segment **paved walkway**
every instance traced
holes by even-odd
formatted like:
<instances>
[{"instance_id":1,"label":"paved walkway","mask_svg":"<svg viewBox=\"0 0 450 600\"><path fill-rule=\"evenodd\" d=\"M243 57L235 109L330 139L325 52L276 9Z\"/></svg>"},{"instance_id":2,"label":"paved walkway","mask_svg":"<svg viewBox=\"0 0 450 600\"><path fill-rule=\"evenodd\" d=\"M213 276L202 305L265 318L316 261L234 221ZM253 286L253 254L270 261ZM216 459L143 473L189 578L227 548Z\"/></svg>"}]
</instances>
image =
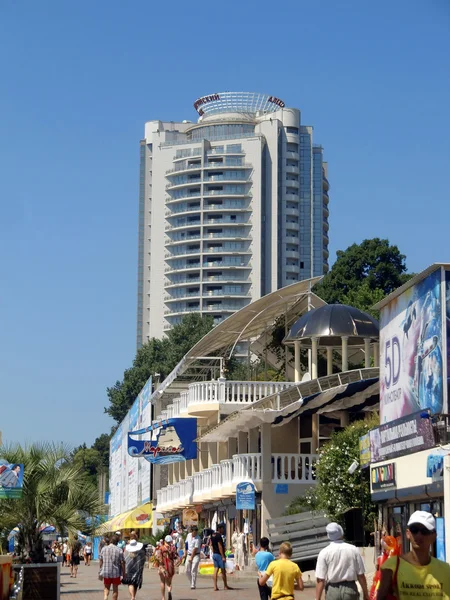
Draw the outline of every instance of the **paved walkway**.
<instances>
[{"instance_id":1,"label":"paved walkway","mask_svg":"<svg viewBox=\"0 0 450 600\"><path fill-rule=\"evenodd\" d=\"M229 584L233 587L233 591L221 591L213 593L212 576L198 576L197 590L191 590L189 582L184 574L174 576L173 587L173 600L259 600L259 595L256 585L256 578L249 577L241 578L229 576ZM61 600L103 600L103 584L98 579L98 562L93 562L90 567L80 565L77 579L70 578L69 569L64 566L61 570ZM144 585L137 595L137 600L160 600L159 579L156 571L152 569L144 569ZM303 593L296 592L296 600L314 600L314 587L307 587ZM119 591L119 600L129 600L128 588L122 585ZM222 587L222 582L219 577L219 586ZM112 600L112 592L108 598Z\"/></svg>"}]
</instances>

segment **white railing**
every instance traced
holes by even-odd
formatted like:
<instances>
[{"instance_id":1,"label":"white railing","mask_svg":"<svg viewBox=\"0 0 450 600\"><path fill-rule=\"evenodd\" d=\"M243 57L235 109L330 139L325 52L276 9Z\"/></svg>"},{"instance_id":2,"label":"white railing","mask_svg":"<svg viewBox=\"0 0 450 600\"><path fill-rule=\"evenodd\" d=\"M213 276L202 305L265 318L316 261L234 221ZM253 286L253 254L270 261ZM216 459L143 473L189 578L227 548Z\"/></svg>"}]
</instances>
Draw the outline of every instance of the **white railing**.
<instances>
[{"instance_id":1,"label":"white railing","mask_svg":"<svg viewBox=\"0 0 450 600\"><path fill-rule=\"evenodd\" d=\"M248 481L257 482L261 481L261 453L253 453L251 454L241 454L233 456L233 483L238 483L244 481Z\"/></svg>"},{"instance_id":2,"label":"white railing","mask_svg":"<svg viewBox=\"0 0 450 600\"><path fill-rule=\"evenodd\" d=\"M237 484L246 481L250 481L257 485L262 482L262 461L260 452L236 455L231 459L227 459L187 478L157 491L157 509L161 512L169 512L194 504L229 496L233 493ZM313 486L316 482L315 471L318 455L312 454L272 454L272 483L308 484Z\"/></svg>"},{"instance_id":3,"label":"white railing","mask_svg":"<svg viewBox=\"0 0 450 600\"><path fill-rule=\"evenodd\" d=\"M210 381L208 382L194 383L189 386L189 404L194 404L206 402L216 402L236 404L251 404L269 395L277 393L295 384L288 382L270 382L250 381L246 382L242 381Z\"/></svg>"},{"instance_id":4,"label":"white railing","mask_svg":"<svg viewBox=\"0 0 450 600\"><path fill-rule=\"evenodd\" d=\"M272 481L275 483L309 483L315 481L316 477L315 471L318 458L318 454L273 454L272 471Z\"/></svg>"},{"instance_id":5,"label":"white railing","mask_svg":"<svg viewBox=\"0 0 450 600\"><path fill-rule=\"evenodd\" d=\"M173 418L189 411L189 408L195 405L209 403L218 403L232 407L237 407L251 404L268 396L278 393L296 384L290 382L234 381L218 380L190 384L187 391L181 392L180 397L175 399L172 404L165 409L157 419L161 417L166 417ZM227 305L222 305L222 308L227 308Z\"/></svg>"}]
</instances>

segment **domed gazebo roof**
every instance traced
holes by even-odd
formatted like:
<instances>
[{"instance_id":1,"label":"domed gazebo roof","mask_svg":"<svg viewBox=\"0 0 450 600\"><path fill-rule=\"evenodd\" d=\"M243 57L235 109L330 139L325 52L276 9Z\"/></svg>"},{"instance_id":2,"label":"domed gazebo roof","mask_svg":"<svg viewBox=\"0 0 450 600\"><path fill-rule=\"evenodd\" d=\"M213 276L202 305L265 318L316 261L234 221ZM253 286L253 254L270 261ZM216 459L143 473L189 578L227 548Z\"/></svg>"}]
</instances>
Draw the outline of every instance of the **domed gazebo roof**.
<instances>
[{"instance_id":1,"label":"domed gazebo roof","mask_svg":"<svg viewBox=\"0 0 450 600\"><path fill-rule=\"evenodd\" d=\"M296 341L301 341L307 345L311 338L319 338L319 346L340 346L342 342L342 337L348 337L348 345L362 346L364 338L373 341L379 341L379 326L377 321L368 314L354 307L338 304L330 304L310 311L301 316L294 324L284 340L284 344L290 344Z\"/></svg>"}]
</instances>

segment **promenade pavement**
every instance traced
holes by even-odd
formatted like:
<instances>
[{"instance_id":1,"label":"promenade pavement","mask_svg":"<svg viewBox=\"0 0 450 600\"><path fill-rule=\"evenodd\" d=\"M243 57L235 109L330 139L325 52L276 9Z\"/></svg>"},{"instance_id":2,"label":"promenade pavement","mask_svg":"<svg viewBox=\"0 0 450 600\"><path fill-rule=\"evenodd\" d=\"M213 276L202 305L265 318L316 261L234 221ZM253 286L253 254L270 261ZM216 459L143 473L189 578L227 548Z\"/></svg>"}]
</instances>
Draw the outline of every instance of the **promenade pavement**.
<instances>
[{"instance_id":1,"label":"promenade pavement","mask_svg":"<svg viewBox=\"0 0 450 600\"><path fill-rule=\"evenodd\" d=\"M233 587L233 591L225 591L213 592L212 576L199 576L197 582L197 590L191 590L189 582L185 574L179 574L174 576L173 585L173 600L259 600L259 595L256 584L256 577L251 574L241 577L229 576L229 585ZM103 584L98 578L98 562L93 562L89 568L81 564L76 579L70 578L69 569L65 567L61 568L61 600L103 600ZM158 573L153 569L145 569L143 588L137 592L137 600L161 600ZM305 587L304 592L296 592L296 600L314 600L314 587ZM120 586L119 591L119 600L129 600L128 586ZM223 589L223 584L219 576L219 587ZM108 598L112 599L112 592Z\"/></svg>"}]
</instances>

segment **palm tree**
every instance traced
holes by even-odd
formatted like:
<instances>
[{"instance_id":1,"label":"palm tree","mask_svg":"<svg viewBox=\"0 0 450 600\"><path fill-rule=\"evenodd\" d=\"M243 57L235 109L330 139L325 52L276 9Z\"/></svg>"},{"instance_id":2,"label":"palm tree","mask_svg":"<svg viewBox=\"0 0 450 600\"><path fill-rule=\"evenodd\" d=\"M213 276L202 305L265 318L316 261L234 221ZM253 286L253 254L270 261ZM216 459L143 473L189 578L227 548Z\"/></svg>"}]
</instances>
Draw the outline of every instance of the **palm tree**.
<instances>
[{"instance_id":1,"label":"palm tree","mask_svg":"<svg viewBox=\"0 0 450 600\"><path fill-rule=\"evenodd\" d=\"M41 526L47 523L53 525L60 533L74 533L79 530L89 534L90 532L86 525L86 517L98 515L103 512L103 506L99 499L97 489L88 480L81 464L74 463L69 448L62 444L38 443L23 447L19 445L0 448L0 458L14 464L24 464L23 492L20 499L0 499L0 532L9 531L15 526L19 528L18 539L22 554L27 554L33 562L43 562L44 558L42 536L40 532Z\"/></svg>"}]
</instances>

